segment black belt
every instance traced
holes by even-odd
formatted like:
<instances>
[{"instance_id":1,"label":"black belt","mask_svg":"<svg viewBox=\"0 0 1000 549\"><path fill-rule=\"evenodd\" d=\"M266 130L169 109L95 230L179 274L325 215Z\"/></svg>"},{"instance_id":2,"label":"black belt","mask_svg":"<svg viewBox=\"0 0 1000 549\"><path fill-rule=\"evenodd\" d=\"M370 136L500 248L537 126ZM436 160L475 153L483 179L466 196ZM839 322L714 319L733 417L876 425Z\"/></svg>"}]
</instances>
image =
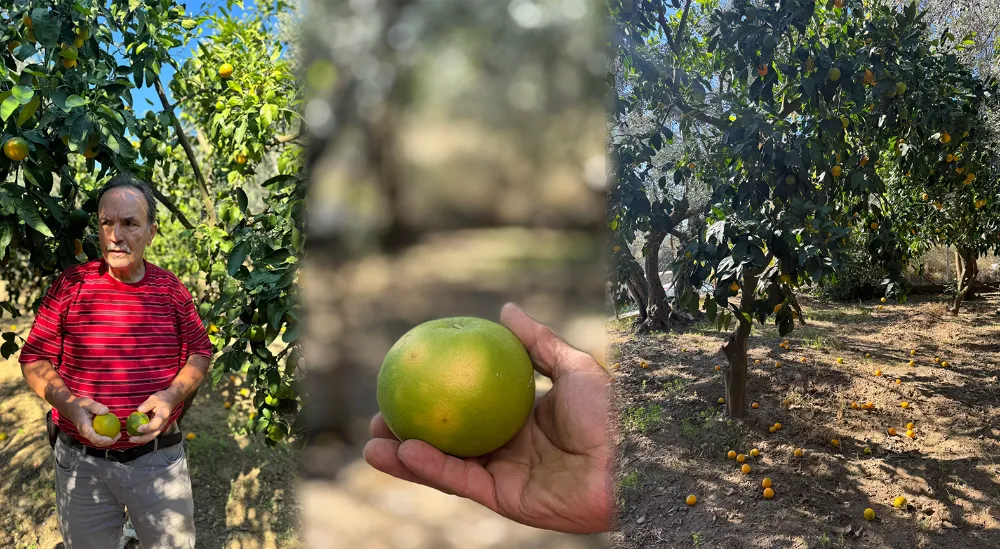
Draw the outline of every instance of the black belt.
<instances>
[{"instance_id":1,"label":"black belt","mask_svg":"<svg viewBox=\"0 0 1000 549\"><path fill-rule=\"evenodd\" d=\"M160 449L173 446L182 442L183 434L179 431L168 434L162 434L153 440L143 445L123 450L102 449L89 446L83 444L71 436L60 430L57 436L64 444L89 456L99 457L112 461L123 463L128 462Z\"/></svg>"}]
</instances>

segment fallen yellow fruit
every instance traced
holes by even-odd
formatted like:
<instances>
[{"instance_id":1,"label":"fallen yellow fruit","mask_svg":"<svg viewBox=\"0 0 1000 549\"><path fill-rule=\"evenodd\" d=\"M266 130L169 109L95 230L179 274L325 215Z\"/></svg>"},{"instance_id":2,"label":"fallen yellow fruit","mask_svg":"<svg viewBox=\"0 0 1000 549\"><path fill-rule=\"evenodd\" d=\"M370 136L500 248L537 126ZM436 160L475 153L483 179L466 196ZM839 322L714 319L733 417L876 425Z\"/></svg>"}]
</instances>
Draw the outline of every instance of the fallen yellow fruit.
<instances>
[{"instance_id":1,"label":"fallen yellow fruit","mask_svg":"<svg viewBox=\"0 0 1000 549\"><path fill-rule=\"evenodd\" d=\"M893 505L897 508L901 508L905 506L906 504L906 498L902 496L898 496L900 497L895 498L893 502Z\"/></svg>"},{"instance_id":2,"label":"fallen yellow fruit","mask_svg":"<svg viewBox=\"0 0 1000 549\"><path fill-rule=\"evenodd\" d=\"M775 493L773 489L769 487L763 491L763 497L766 499L771 499L774 497Z\"/></svg>"},{"instance_id":3,"label":"fallen yellow fruit","mask_svg":"<svg viewBox=\"0 0 1000 549\"><path fill-rule=\"evenodd\" d=\"M687 496L686 500L685 500L687 505L692 506L696 504L697 500L696 496L692 494L692 495Z\"/></svg>"},{"instance_id":4,"label":"fallen yellow fruit","mask_svg":"<svg viewBox=\"0 0 1000 549\"><path fill-rule=\"evenodd\" d=\"M866 508L864 511L864 518L869 521L871 521L875 519L876 515L874 510L870 508Z\"/></svg>"},{"instance_id":5,"label":"fallen yellow fruit","mask_svg":"<svg viewBox=\"0 0 1000 549\"><path fill-rule=\"evenodd\" d=\"M188 434L187 432L186 439L189 440L193 440L196 438L196 434L193 432L189 432Z\"/></svg>"}]
</instances>

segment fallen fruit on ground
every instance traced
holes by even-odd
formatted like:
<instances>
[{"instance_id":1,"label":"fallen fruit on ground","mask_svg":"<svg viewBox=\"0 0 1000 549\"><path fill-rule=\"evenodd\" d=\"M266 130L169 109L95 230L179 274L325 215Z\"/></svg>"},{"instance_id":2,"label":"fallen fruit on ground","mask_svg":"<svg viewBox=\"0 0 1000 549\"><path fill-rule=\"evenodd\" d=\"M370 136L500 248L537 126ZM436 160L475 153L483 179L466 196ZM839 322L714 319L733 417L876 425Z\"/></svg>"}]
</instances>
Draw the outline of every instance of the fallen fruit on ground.
<instances>
[{"instance_id":1,"label":"fallen fruit on ground","mask_svg":"<svg viewBox=\"0 0 1000 549\"><path fill-rule=\"evenodd\" d=\"M908 402L904 401L899 405L903 408L908 408L909 404Z\"/></svg>"},{"instance_id":2,"label":"fallen fruit on ground","mask_svg":"<svg viewBox=\"0 0 1000 549\"><path fill-rule=\"evenodd\" d=\"M764 489L763 493L763 497L766 499L771 499L774 497L775 493L773 489L769 487Z\"/></svg>"},{"instance_id":3,"label":"fallen fruit on ground","mask_svg":"<svg viewBox=\"0 0 1000 549\"><path fill-rule=\"evenodd\" d=\"M876 515L874 510L870 508L866 508L864 511L864 518L869 521L870 521L874 520Z\"/></svg>"},{"instance_id":4,"label":"fallen fruit on ground","mask_svg":"<svg viewBox=\"0 0 1000 549\"><path fill-rule=\"evenodd\" d=\"M895 508L901 508L905 506L907 501L905 497L901 496L894 498L893 504Z\"/></svg>"},{"instance_id":5,"label":"fallen fruit on ground","mask_svg":"<svg viewBox=\"0 0 1000 549\"><path fill-rule=\"evenodd\" d=\"M724 404L725 403L725 399L722 397L721 396L718 400L719 405L720 404Z\"/></svg>"},{"instance_id":6,"label":"fallen fruit on ground","mask_svg":"<svg viewBox=\"0 0 1000 549\"><path fill-rule=\"evenodd\" d=\"M696 496L692 494L692 495L687 496L686 500L685 500L687 505L692 506L696 504L697 500Z\"/></svg>"},{"instance_id":7,"label":"fallen fruit on ground","mask_svg":"<svg viewBox=\"0 0 1000 549\"><path fill-rule=\"evenodd\" d=\"M762 481L762 487L765 488L770 488L772 485L772 481L769 477L765 477Z\"/></svg>"},{"instance_id":8,"label":"fallen fruit on ground","mask_svg":"<svg viewBox=\"0 0 1000 549\"><path fill-rule=\"evenodd\" d=\"M194 440L196 438L196 434L194 432L190 432L186 434L186 439L190 441L190 440Z\"/></svg>"},{"instance_id":9,"label":"fallen fruit on ground","mask_svg":"<svg viewBox=\"0 0 1000 549\"><path fill-rule=\"evenodd\" d=\"M492 452L510 441L524 425L533 407L535 394L534 370L529 356L516 336L502 325L484 319L469 317L451 317L424 322L405 333L387 352L377 378L376 398L386 424L399 440L421 439L445 453L460 457L475 457Z\"/></svg>"},{"instance_id":10,"label":"fallen fruit on ground","mask_svg":"<svg viewBox=\"0 0 1000 549\"><path fill-rule=\"evenodd\" d=\"M803 457L804 455L804 450L800 448L796 448L793 453L795 457Z\"/></svg>"},{"instance_id":11,"label":"fallen fruit on ground","mask_svg":"<svg viewBox=\"0 0 1000 549\"><path fill-rule=\"evenodd\" d=\"M731 450L727 453L727 458L730 459L736 459L737 455L737 454L735 451Z\"/></svg>"},{"instance_id":12,"label":"fallen fruit on ground","mask_svg":"<svg viewBox=\"0 0 1000 549\"><path fill-rule=\"evenodd\" d=\"M843 364L843 358L837 358L837 363L839 364Z\"/></svg>"},{"instance_id":13,"label":"fallen fruit on ground","mask_svg":"<svg viewBox=\"0 0 1000 549\"><path fill-rule=\"evenodd\" d=\"M888 430L888 434L891 436L896 436L897 434L897 432L895 428L889 428Z\"/></svg>"},{"instance_id":14,"label":"fallen fruit on ground","mask_svg":"<svg viewBox=\"0 0 1000 549\"><path fill-rule=\"evenodd\" d=\"M743 454L738 454L736 457L736 461L740 463L741 463L745 462L746 458L747 457Z\"/></svg>"},{"instance_id":15,"label":"fallen fruit on ground","mask_svg":"<svg viewBox=\"0 0 1000 549\"><path fill-rule=\"evenodd\" d=\"M754 402L751 404L751 408L753 409L757 409L759 407L759 403L758 402Z\"/></svg>"},{"instance_id":16,"label":"fallen fruit on ground","mask_svg":"<svg viewBox=\"0 0 1000 549\"><path fill-rule=\"evenodd\" d=\"M749 464L743 464L741 468L741 470L744 474L748 474L751 472L751 468Z\"/></svg>"},{"instance_id":17,"label":"fallen fruit on ground","mask_svg":"<svg viewBox=\"0 0 1000 549\"><path fill-rule=\"evenodd\" d=\"M759 455L759 450L755 448L750 451L750 456L753 457L758 457Z\"/></svg>"}]
</instances>

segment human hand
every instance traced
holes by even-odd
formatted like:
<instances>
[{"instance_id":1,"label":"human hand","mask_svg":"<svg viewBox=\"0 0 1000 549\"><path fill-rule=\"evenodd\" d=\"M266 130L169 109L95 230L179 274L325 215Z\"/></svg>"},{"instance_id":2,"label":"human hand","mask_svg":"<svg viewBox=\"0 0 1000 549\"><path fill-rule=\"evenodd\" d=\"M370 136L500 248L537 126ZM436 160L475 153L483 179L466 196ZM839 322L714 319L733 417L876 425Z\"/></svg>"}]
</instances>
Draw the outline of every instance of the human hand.
<instances>
[{"instance_id":1,"label":"human hand","mask_svg":"<svg viewBox=\"0 0 1000 549\"><path fill-rule=\"evenodd\" d=\"M113 438L98 434L93 428L93 421L96 416L109 413L109 408L87 397L80 397L70 402L68 406L67 417L75 426L78 432L93 445L99 447L111 446L121 438L120 432Z\"/></svg>"},{"instance_id":2,"label":"human hand","mask_svg":"<svg viewBox=\"0 0 1000 549\"><path fill-rule=\"evenodd\" d=\"M379 413L371 421L372 439L364 447L364 457L370 465L390 475L473 500L507 518L529 526L576 534L603 532L611 529L613 517L613 492L611 482L608 418L610 377L593 357L572 347L509 302L501 310L501 322L516 335L529 353L537 371L553 380L552 389L538 399L524 427L506 445L484 457L464 459L444 454L426 442L416 440L398 441Z\"/></svg>"},{"instance_id":3,"label":"human hand","mask_svg":"<svg viewBox=\"0 0 1000 549\"><path fill-rule=\"evenodd\" d=\"M132 436L128 439L130 443L144 444L156 438L166 426L166 422L173 410L178 404L170 390L163 390L153 394L137 408L137 411L147 414L150 418L149 423L141 425L136 429L142 434L138 436Z\"/></svg>"}]
</instances>

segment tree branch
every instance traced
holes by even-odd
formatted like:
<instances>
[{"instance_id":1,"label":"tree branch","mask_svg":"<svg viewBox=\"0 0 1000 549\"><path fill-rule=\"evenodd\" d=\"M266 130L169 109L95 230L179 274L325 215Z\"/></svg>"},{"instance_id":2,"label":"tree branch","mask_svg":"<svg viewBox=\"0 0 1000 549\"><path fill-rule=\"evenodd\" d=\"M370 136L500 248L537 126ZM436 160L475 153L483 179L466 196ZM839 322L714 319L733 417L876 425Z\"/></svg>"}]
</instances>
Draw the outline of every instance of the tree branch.
<instances>
[{"instance_id":1,"label":"tree branch","mask_svg":"<svg viewBox=\"0 0 1000 549\"><path fill-rule=\"evenodd\" d=\"M193 225L184 215L176 205L171 202L169 198L156 188L153 188L152 191L156 199L166 207L178 220L186 229L194 229Z\"/></svg>"},{"instance_id":2,"label":"tree branch","mask_svg":"<svg viewBox=\"0 0 1000 549\"><path fill-rule=\"evenodd\" d=\"M680 47L679 45L682 39L689 13L689 9L693 0L687 0L685 5L680 24L678 29L677 36L678 40L674 42L675 46L675 54L680 55Z\"/></svg>"},{"instance_id":3,"label":"tree branch","mask_svg":"<svg viewBox=\"0 0 1000 549\"><path fill-rule=\"evenodd\" d=\"M196 181L200 188L210 226L214 226L216 222L215 208L204 177L201 171L199 164L186 134L183 129L179 120L171 107L167 98L158 74L153 83L161 103L165 110L170 116L179 140L193 169Z\"/></svg>"}]
</instances>

